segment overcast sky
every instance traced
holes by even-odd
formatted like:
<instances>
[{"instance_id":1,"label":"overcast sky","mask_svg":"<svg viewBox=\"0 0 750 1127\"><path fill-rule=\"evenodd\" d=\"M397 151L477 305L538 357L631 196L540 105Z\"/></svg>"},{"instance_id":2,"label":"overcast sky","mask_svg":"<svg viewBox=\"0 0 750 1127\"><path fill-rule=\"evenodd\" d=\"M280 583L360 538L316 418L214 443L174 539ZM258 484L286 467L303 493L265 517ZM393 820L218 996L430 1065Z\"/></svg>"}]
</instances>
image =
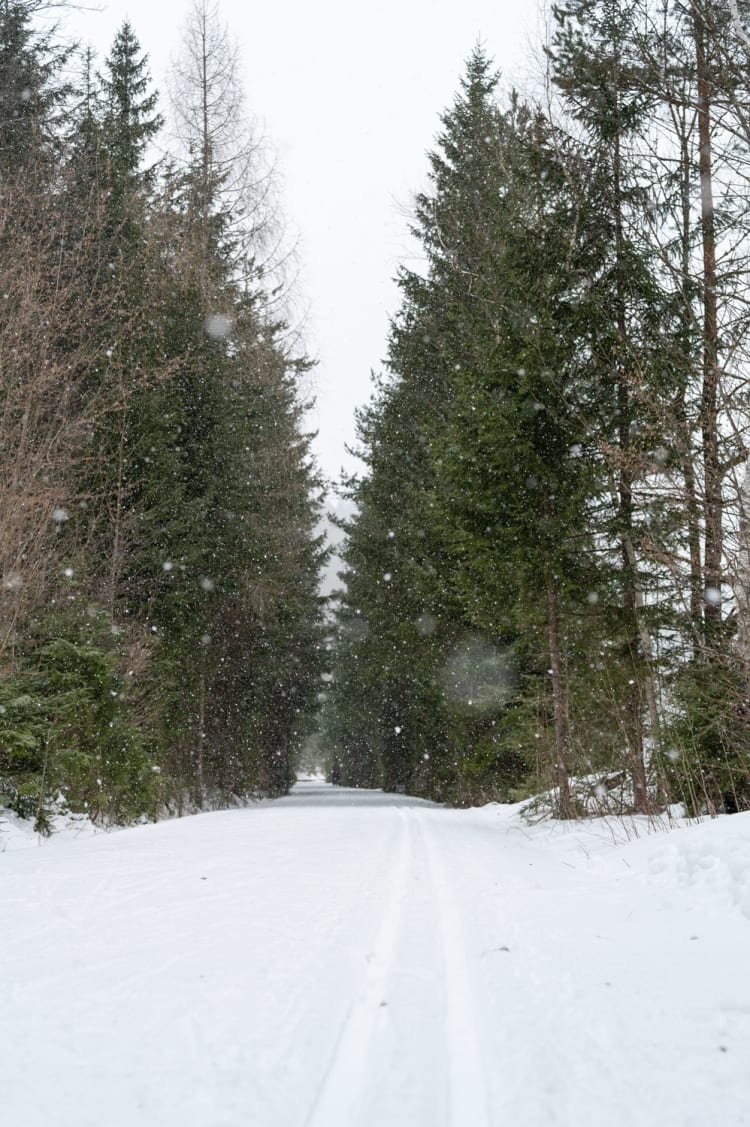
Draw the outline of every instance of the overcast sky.
<instances>
[{"instance_id":1,"label":"overcast sky","mask_svg":"<svg viewBox=\"0 0 750 1127\"><path fill-rule=\"evenodd\" d=\"M305 335L308 350L320 360L313 381L317 402L312 424L320 431L315 450L324 473L332 478L355 465L344 450L354 437L354 409L369 399L370 369L378 369L385 352L388 318L397 308L398 296L392 281L398 262L414 252L405 233L410 200L424 182L427 150L432 147L440 112L452 101L466 57L479 37L508 80L524 86L530 69L530 45L538 38L538 0L382 0L375 6L344 0L220 0L221 15L241 47L247 101L277 153L283 188L282 206L291 230L297 237L301 272L297 289L307 310ZM150 58L154 82L164 92L166 71L178 48L190 0L113 0L98 11L80 12L66 19L67 29L105 55L118 26L127 15Z\"/></svg>"}]
</instances>

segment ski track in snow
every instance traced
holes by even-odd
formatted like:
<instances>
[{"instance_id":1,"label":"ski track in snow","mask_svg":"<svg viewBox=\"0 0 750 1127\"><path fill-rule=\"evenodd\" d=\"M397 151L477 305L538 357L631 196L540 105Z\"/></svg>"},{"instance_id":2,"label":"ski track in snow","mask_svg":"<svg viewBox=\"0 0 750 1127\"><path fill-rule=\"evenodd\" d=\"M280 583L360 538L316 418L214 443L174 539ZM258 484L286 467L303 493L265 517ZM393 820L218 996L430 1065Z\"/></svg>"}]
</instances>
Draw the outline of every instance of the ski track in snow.
<instances>
[{"instance_id":1,"label":"ski track in snow","mask_svg":"<svg viewBox=\"0 0 750 1127\"><path fill-rule=\"evenodd\" d=\"M435 1086L435 1074L447 1077L447 1100L433 1108L431 1123L445 1122L452 1127L470 1123L472 1127L489 1127L472 983L468 971L462 927L438 851L427 824L416 811L396 807L400 828L398 847L391 866L390 889L371 952L366 955L361 983L336 1041L334 1054L305 1127L378 1123L411 1123L421 1110L413 1095L429 1101L428 1091L404 1092L404 1058L415 1058L423 1031L417 1022L399 1033L401 1084L392 1085L392 1094L383 1093L387 1077L370 1075L373 1059L380 1060L389 1053L382 1043L393 1039L396 1026L391 1019L392 998L399 993L399 978L409 974L406 946L414 944L418 929L429 952L428 965L432 963L432 986L441 1001L439 1019L431 1033L433 1059L431 1069L411 1072L410 1080ZM416 870L422 873L422 888L410 889L410 879ZM426 904L437 910L437 919L432 922Z\"/></svg>"},{"instance_id":2,"label":"ski track in snow","mask_svg":"<svg viewBox=\"0 0 750 1127\"><path fill-rule=\"evenodd\" d=\"M366 955L361 982L349 1008L335 1045L333 1058L323 1077L323 1081L305 1127L328 1127L336 1123L358 1122L352 1117L356 1103L362 1104L372 1046L378 1025L387 1016L378 1012L388 1007L385 999L389 979L397 953L397 942L408 891L408 878L413 847L412 823L406 811L396 808L395 812L399 822L399 840L390 871L390 886L382 916L370 953ZM367 1107L360 1107L360 1113L367 1114Z\"/></svg>"},{"instance_id":3,"label":"ski track in snow","mask_svg":"<svg viewBox=\"0 0 750 1127\"><path fill-rule=\"evenodd\" d=\"M750 909L750 814L619 844L602 823L524 828L506 807L454 812L400 797L306 783L282 801L0 855L0 998L0 1102L4 1122L31 1127L320 1127L704 1127L750 1127Z\"/></svg>"},{"instance_id":4,"label":"ski track in snow","mask_svg":"<svg viewBox=\"0 0 750 1127\"><path fill-rule=\"evenodd\" d=\"M427 853L431 882L439 907L441 948L444 968L445 1014L445 1028L449 1036L447 1066L450 1079L449 1094L449 1123L454 1127L462 1123L470 1123L475 1127L489 1127L487 1108L487 1088L483 1073L481 1046L478 1039L475 988L468 967L464 933L459 914L442 862L440 851L427 822L416 814L423 843Z\"/></svg>"}]
</instances>

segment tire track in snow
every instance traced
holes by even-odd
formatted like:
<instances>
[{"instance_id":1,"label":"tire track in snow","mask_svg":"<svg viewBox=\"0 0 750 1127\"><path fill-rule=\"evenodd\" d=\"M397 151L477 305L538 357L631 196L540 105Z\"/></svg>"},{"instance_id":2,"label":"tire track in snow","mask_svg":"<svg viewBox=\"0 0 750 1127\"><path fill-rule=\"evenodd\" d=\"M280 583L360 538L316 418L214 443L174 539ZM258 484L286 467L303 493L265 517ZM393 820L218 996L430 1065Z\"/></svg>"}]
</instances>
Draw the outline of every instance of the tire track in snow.
<instances>
[{"instance_id":1,"label":"tire track in snow","mask_svg":"<svg viewBox=\"0 0 750 1127\"><path fill-rule=\"evenodd\" d=\"M336 1041L331 1059L305 1122L305 1127L354 1127L357 1121L356 1112L358 1102L368 1091L367 1074L370 1064L370 1048L384 1013L382 1003L386 986L397 951L397 943L408 894L408 882L413 851L413 822L410 809L393 807L400 824L396 861L393 866L387 902L371 950L361 983L356 990Z\"/></svg>"},{"instance_id":2,"label":"tire track in snow","mask_svg":"<svg viewBox=\"0 0 750 1127\"><path fill-rule=\"evenodd\" d=\"M487 1103L488 1089L484 1075L481 1050L477 1029L475 993L466 952L463 927L437 847L434 843L423 814L415 813L414 818L427 858L430 877L439 913L444 971L445 1011L445 1037L447 1053L449 1102L448 1121L452 1127L491 1127Z\"/></svg>"}]
</instances>

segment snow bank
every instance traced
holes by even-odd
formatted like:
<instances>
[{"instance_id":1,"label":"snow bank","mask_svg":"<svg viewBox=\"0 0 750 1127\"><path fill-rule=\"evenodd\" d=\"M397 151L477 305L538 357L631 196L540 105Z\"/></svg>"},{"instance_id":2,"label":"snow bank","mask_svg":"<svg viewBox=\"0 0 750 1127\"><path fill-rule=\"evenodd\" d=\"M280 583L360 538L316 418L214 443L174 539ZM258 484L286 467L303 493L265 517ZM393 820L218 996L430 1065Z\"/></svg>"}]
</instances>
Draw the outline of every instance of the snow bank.
<instances>
[{"instance_id":1,"label":"snow bank","mask_svg":"<svg viewBox=\"0 0 750 1127\"><path fill-rule=\"evenodd\" d=\"M60 813L53 814L50 819L52 834L47 836L38 833L34 828L34 819L24 819L6 808L0 806L0 853L42 846L62 844L105 832L101 827L97 827L86 814Z\"/></svg>"},{"instance_id":2,"label":"snow bank","mask_svg":"<svg viewBox=\"0 0 750 1127\"><path fill-rule=\"evenodd\" d=\"M689 890L697 906L712 903L714 907L738 911L750 921L750 812L721 818L671 834L667 844L657 843L648 851L648 874L652 883L659 888Z\"/></svg>"},{"instance_id":3,"label":"snow bank","mask_svg":"<svg viewBox=\"0 0 750 1127\"><path fill-rule=\"evenodd\" d=\"M529 825L524 821L524 804L506 806L490 805L467 812L476 822L493 825L498 832L526 843L530 848L551 849L560 858L589 868L592 873L622 876L631 874L641 882L663 892L688 893L697 911L710 900L719 909L738 911L750 920L750 813L695 819L684 819L677 807L667 815L654 817L636 816L592 818L568 822L549 820Z\"/></svg>"}]
</instances>

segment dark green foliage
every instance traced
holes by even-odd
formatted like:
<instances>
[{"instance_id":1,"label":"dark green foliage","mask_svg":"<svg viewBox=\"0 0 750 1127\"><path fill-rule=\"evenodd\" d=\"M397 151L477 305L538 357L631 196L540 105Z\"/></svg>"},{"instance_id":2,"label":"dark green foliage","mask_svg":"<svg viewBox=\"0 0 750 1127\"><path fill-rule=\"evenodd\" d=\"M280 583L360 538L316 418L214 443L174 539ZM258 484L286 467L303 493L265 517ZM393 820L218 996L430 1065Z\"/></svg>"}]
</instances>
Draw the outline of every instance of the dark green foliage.
<instances>
[{"instance_id":1,"label":"dark green foliage","mask_svg":"<svg viewBox=\"0 0 750 1127\"><path fill-rule=\"evenodd\" d=\"M102 147L115 207L150 175L143 172L143 163L149 145L161 128L163 120L157 110L158 93L150 89L150 79L147 63L131 25L126 19L115 37L101 81L103 110L102 125Z\"/></svg>"},{"instance_id":2,"label":"dark green foliage","mask_svg":"<svg viewBox=\"0 0 750 1127\"><path fill-rule=\"evenodd\" d=\"M29 691L30 687L21 675L0 682L0 802L22 817L37 817L44 808L44 796L42 780L44 749L47 732L47 723L39 700Z\"/></svg>"},{"instance_id":3,"label":"dark green foliage","mask_svg":"<svg viewBox=\"0 0 750 1127\"><path fill-rule=\"evenodd\" d=\"M26 817L32 812L45 825L49 810L60 796L74 809L86 810L93 816L123 822L141 813L155 814L159 804L158 769L154 755L155 745L138 726L129 680L121 671L124 655L103 614L67 610L30 624L30 643L16 676L2 683L2 726L0 730L0 788L11 796L8 804Z\"/></svg>"},{"instance_id":4,"label":"dark green foliage","mask_svg":"<svg viewBox=\"0 0 750 1127\"><path fill-rule=\"evenodd\" d=\"M715 813L733 813L750 810L750 744L749 707L746 682L740 665L728 656L721 662L693 661L678 673L674 690L675 700L679 710L665 731L663 752L660 765L668 792L675 801L683 801L690 814Z\"/></svg>"},{"instance_id":5,"label":"dark green foliage","mask_svg":"<svg viewBox=\"0 0 750 1127\"><path fill-rule=\"evenodd\" d=\"M31 164L50 163L57 142L56 131L63 103L68 92L60 74L71 52L53 42L53 34L40 33L34 25L33 16L39 5L31 0L6 0L0 7L0 182L28 169Z\"/></svg>"},{"instance_id":6,"label":"dark green foliage","mask_svg":"<svg viewBox=\"0 0 750 1127\"><path fill-rule=\"evenodd\" d=\"M404 301L391 333L389 364L392 379L379 385L373 405L360 419L360 435L369 474L349 489L358 512L349 529L345 578L347 587L339 617L334 681L327 707L327 731L341 764L342 780L358 784L380 777L386 789L412 791L455 801L506 793L526 775L527 762L507 724L517 673L511 651L514 633L507 614L488 614L469 572L479 556L467 548L471 522L460 524L454 504L467 493L458 475L471 469L458 431L462 417L474 443L486 419L485 402L463 403L465 368L495 364L497 329L487 282L495 278L501 252L493 222L493 202L503 181L502 120L491 97L496 81L481 50L472 55L457 103L444 118L438 151L431 156L432 194L418 198L416 230L431 263L427 277L403 271L399 278ZM471 470L479 468L485 452L472 447ZM496 608L501 597L495 579L490 599Z\"/></svg>"}]
</instances>

